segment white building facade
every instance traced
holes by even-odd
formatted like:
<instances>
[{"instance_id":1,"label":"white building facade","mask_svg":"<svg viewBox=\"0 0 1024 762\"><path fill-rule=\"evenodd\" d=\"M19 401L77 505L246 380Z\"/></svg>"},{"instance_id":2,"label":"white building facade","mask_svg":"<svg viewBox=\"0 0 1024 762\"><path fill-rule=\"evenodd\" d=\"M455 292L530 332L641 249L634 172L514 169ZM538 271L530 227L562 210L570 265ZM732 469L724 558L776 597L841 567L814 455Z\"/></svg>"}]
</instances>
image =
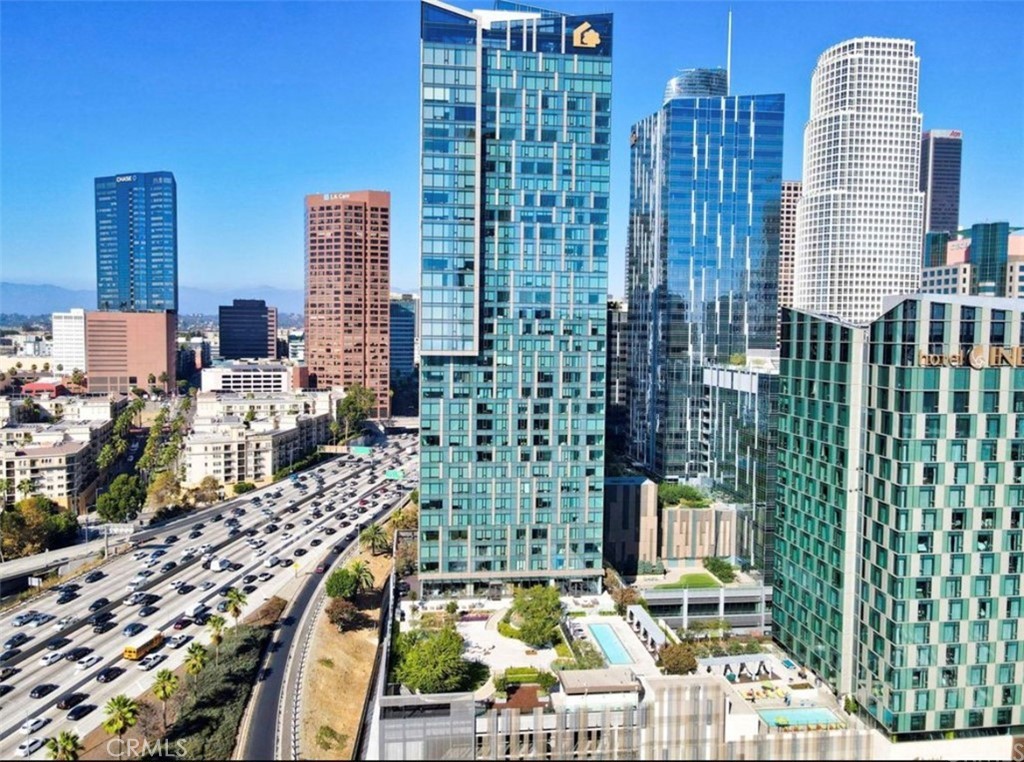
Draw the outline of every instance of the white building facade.
<instances>
[{"instance_id":1,"label":"white building facade","mask_svg":"<svg viewBox=\"0 0 1024 762\"><path fill-rule=\"evenodd\" d=\"M56 312L52 314L52 335L51 366L54 371L70 374L76 369L86 372L85 309L74 308L66 312Z\"/></svg>"}]
</instances>

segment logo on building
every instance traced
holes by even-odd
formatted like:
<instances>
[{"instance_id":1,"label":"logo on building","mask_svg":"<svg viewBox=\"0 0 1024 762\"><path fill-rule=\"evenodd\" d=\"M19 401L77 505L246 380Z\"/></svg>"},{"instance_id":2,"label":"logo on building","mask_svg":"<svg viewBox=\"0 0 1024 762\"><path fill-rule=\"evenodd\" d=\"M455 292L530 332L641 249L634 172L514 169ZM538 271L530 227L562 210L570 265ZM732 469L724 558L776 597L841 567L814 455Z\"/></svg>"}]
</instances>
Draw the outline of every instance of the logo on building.
<instances>
[{"instance_id":1,"label":"logo on building","mask_svg":"<svg viewBox=\"0 0 1024 762\"><path fill-rule=\"evenodd\" d=\"M585 21L573 30L573 46L579 48L585 48L592 49L598 47L601 43L602 39L599 33L593 27L589 22Z\"/></svg>"},{"instance_id":2,"label":"logo on building","mask_svg":"<svg viewBox=\"0 0 1024 762\"><path fill-rule=\"evenodd\" d=\"M116 183L127 182L133 182L137 179L135 175L128 175L124 176L116 176Z\"/></svg>"},{"instance_id":3,"label":"logo on building","mask_svg":"<svg viewBox=\"0 0 1024 762\"><path fill-rule=\"evenodd\" d=\"M966 351L962 350L946 354L933 354L922 350L919 354L918 365L922 367L961 367L968 366L973 369L978 370L988 367L997 368L1001 367L1024 368L1024 346L1012 347L988 347L977 345Z\"/></svg>"}]
</instances>

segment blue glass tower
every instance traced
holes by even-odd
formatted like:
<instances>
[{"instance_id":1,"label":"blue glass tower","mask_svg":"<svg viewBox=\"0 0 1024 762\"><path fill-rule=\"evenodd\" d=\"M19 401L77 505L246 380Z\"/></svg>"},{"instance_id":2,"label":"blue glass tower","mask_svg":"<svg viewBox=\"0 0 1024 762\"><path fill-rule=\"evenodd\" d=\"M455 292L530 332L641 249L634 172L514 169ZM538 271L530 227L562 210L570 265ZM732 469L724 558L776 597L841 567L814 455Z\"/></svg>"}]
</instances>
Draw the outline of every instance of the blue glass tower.
<instances>
[{"instance_id":1,"label":"blue glass tower","mask_svg":"<svg viewBox=\"0 0 1024 762\"><path fill-rule=\"evenodd\" d=\"M176 198L176 182L171 172L151 172L95 178L95 198L98 306L100 310L129 311L178 311Z\"/></svg>"},{"instance_id":2,"label":"blue glass tower","mask_svg":"<svg viewBox=\"0 0 1024 762\"><path fill-rule=\"evenodd\" d=\"M751 350L770 350L775 347L784 95L729 95L724 70L691 70L669 81L662 109L634 125L631 135L631 198L627 253L627 292L629 305L631 457L657 476L688 478L705 472L701 444L701 413L706 405L701 368L710 364L743 365Z\"/></svg>"},{"instance_id":3,"label":"blue glass tower","mask_svg":"<svg viewBox=\"0 0 1024 762\"><path fill-rule=\"evenodd\" d=\"M508 592L513 584L554 582L569 591L598 591L601 579L605 404L605 365L612 25L611 15L570 16L501 2L494 11L465 11L431 0L423 0L421 34L422 122L421 456L420 573L425 595Z\"/></svg>"}]
</instances>

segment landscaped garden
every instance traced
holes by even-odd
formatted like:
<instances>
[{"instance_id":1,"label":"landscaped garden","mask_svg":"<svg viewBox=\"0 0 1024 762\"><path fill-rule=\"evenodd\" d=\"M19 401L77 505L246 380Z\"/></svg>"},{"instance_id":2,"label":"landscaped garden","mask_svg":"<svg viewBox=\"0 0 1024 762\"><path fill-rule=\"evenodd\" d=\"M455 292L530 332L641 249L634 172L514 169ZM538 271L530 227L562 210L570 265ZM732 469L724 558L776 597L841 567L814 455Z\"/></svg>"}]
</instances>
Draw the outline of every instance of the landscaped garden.
<instances>
[{"instance_id":1,"label":"landscaped garden","mask_svg":"<svg viewBox=\"0 0 1024 762\"><path fill-rule=\"evenodd\" d=\"M683 575L675 582L656 585L654 589L696 589L717 588L722 585L715 577L706 572L691 572Z\"/></svg>"}]
</instances>

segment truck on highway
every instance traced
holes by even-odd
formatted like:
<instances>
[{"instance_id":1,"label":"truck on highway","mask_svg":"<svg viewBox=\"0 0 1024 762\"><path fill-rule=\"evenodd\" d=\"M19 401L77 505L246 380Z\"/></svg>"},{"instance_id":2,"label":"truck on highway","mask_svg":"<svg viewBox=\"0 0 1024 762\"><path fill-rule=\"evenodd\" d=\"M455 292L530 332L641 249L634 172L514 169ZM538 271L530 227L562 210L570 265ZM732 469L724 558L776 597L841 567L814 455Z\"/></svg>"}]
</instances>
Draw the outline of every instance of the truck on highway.
<instances>
[{"instance_id":1,"label":"truck on highway","mask_svg":"<svg viewBox=\"0 0 1024 762\"><path fill-rule=\"evenodd\" d=\"M205 613L209 610L209 606L203 603L197 603L189 607L184 610L184 616L188 618L193 619Z\"/></svg>"}]
</instances>

